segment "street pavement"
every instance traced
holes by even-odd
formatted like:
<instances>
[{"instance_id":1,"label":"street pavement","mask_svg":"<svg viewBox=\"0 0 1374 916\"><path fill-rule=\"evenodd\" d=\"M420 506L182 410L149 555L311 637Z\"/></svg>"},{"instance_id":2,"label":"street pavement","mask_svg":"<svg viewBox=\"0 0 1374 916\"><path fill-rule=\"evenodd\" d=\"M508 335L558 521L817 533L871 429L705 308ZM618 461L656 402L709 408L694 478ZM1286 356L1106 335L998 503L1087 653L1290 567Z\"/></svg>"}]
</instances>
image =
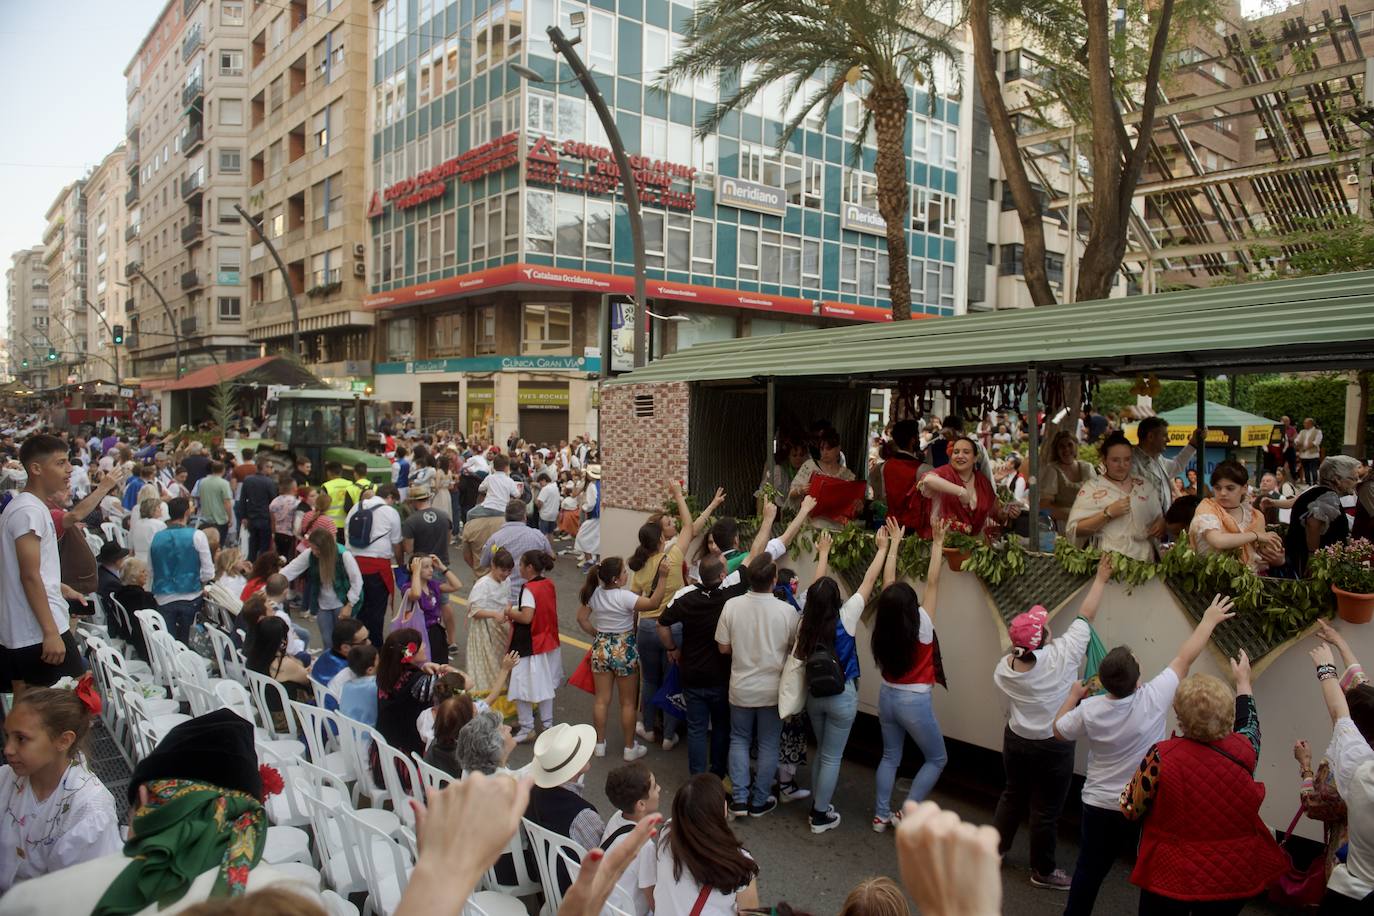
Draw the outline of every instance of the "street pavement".
<instances>
[{"instance_id":1,"label":"street pavement","mask_svg":"<svg viewBox=\"0 0 1374 916\"><path fill-rule=\"evenodd\" d=\"M760 866L760 903L771 905L785 901L801 912L821 916L838 913L850 888L864 878L881 874L900 882L892 831L877 835L869 828L874 809L874 768L882 750L876 717L859 713L832 802L844 820L838 828L818 836L810 833L808 823L809 799L782 805L761 819L745 818L733 822L737 834ZM951 741L949 762L931 799L971 822L990 824L1001 784L1000 755ZM1067 893L1034 888L1028 883L1028 829L1024 824L1002 867L1004 913L1019 916L1048 916L1062 912ZM576 623L578 592L584 580L573 557L561 556L550 577L557 587L565 677L572 674L589 646ZM661 810L667 817L675 791L688 777L685 739L668 753L653 745L644 759L662 787ZM613 705L605 758L594 758L585 782L585 795L605 817L613 811L603 791L607 774L623 761L617 749L624 744L615 715L618 702ZM1095 913L1113 915L1137 912L1139 892L1129 881L1130 865L1119 861L1102 887ZM592 723L592 695L564 684L555 699L555 722ZM1058 850L1058 865L1070 874L1078 851L1076 809L1063 819ZM921 759L910 740L894 794L894 804L899 804ZM465 583L459 597L466 595L474 578L454 545L454 569ZM533 742L515 748L510 766L524 766L532 757ZM1279 913L1279 909L1260 902L1249 904L1246 913ZM797 783L809 787L810 767L798 770Z\"/></svg>"}]
</instances>

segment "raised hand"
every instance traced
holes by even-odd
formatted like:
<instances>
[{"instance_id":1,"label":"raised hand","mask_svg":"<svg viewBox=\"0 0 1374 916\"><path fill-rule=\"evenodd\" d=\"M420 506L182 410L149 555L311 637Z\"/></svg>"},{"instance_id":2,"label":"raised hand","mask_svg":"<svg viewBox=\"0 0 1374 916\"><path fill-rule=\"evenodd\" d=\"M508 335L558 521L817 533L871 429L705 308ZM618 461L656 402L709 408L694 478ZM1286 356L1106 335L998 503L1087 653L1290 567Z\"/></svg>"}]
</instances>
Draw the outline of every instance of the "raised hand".
<instances>
[{"instance_id":1,"label":"raised hand","mask_svg":"<svg viewBox=\"0 0 1374 916\"><path fill-rule=\"evenodd\" d=\"M1203 615L1202 624L1214 627L1236 615L1233 610L1234 602L1230 597L1217 594Z\"/></svg>"}]
</instances>

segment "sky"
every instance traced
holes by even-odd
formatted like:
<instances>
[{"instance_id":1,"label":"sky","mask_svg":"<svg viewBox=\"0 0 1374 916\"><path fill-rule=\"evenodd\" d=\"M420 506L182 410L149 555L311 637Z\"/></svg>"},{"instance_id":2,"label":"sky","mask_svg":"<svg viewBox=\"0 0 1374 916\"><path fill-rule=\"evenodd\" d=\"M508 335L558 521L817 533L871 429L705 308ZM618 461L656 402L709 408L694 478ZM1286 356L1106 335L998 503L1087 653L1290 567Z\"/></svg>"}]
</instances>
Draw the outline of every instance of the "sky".
<instances>
[{"instance_id":1,"label":"sky","mask_svg":"<svg viewBox=\"0 0 1374 916\"><path fill-rule=\"evenodd\" d=\"M46 213L61 187L84 175L123 139L127 110L123 72L167 0L0 0L0 129L0 201L0 259L8 270L11 253L42 242Z\"/></svg>"}]
</instances>

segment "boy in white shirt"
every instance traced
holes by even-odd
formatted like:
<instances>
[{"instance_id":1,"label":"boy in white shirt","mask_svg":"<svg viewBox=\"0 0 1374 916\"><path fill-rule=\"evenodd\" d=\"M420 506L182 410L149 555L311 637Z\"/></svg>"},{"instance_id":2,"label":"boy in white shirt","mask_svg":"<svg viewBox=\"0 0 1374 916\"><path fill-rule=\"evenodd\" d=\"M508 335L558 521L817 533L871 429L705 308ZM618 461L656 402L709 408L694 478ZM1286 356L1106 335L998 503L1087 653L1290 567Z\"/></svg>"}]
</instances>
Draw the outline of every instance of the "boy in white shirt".
<instances>
[{"instance_id":1,"label":"boy in white shirt","mask_svg":"<svg viewBox=\"0 0 1374 916\"><path fill-rule=\"evenodd\" d=\"M1100 886L1121 851L1137 846L1140 824L1127 819L1120 809L1120 794L1129 784L1149 748L1166 737L1166 721L1177 688L1219 624L1234 617L1232 599L1217 594L1196 628L1167 667L1147 683L1140 684L1140 664L1128 647L1116 647L1102 660L1098 675L1106 695L1087 697L1093 689L1076 680L1053 722L1054 737L1071 742L1082 736L1090 741L1086 777L1082 793L1082 830L1080 853L1070 888L1064 916L1086 916L1092 912Z\"/></svg>"},{"instance_id":2,"label":"boy in white shirt","mask_svg":"<svg viewBox=\"0 0 1374 916\"><path fill-rule=\"evenodd\" d=\"M561 502L557 485L552 482L552 475L546 470L540 472L537 479L540 486L535 502L538 513L540 531L548 537L552 548L553 535L556 531Z\"/></svg>"},{"instance_id":3,"label":"boy in white shirt","mask_svg":"<svg viewBox=\"0 0 1374 916\"><path fill-rule=\"evenodd\" d=\"M635 828L636 824L659 809L660 786L646 764L636 760L616 768L609 773L605 785L606 797L618 809L608 821L604 830L601 845L603 852L608 852ZM641 849L634 860L625 870L617 883L618 888L633 905L633 916L645 916L654 910L654 890L657 878L656 845L651 838ZM613 892L611 903L623 906L624 900L616 900L619 894Z\"/></svg>"},{"instance_id":4,"label":"boy in white shirt","mask_svg":"<svg viewBox=\"0 0 1374 916\"><path fill-rule=\"evenodd\" d=\"M492 463L492 472L483 479L479 486L479 493L484 495L483 503L469 513L469 517L496 516L503 515L510 500L520 498L520 485L513 480L509 474L510 458L505 455L496 455Z\"/></svg>"}]
</instances>

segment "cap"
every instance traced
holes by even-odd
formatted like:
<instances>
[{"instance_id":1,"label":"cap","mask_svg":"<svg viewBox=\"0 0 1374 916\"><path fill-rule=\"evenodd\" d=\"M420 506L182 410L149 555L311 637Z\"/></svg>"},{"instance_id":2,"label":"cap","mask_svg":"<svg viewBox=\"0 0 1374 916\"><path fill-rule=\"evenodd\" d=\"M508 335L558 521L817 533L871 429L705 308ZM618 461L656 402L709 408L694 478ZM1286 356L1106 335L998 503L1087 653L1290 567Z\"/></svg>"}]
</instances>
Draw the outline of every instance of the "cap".
<instances>
[{"instance_id":1,"label":"cap","mask_svg":"<svg viewBox=\"0 0 1374 916\"><path fill-rule=\"evenodd\" d=\"M1046 640L1048 612L1042 605L1035 605L1029 610L1014 617L1009 626L1009 636L1013 647L1025 650L1034 650L1040 648Z\"/></svg>"}]
</instances>

